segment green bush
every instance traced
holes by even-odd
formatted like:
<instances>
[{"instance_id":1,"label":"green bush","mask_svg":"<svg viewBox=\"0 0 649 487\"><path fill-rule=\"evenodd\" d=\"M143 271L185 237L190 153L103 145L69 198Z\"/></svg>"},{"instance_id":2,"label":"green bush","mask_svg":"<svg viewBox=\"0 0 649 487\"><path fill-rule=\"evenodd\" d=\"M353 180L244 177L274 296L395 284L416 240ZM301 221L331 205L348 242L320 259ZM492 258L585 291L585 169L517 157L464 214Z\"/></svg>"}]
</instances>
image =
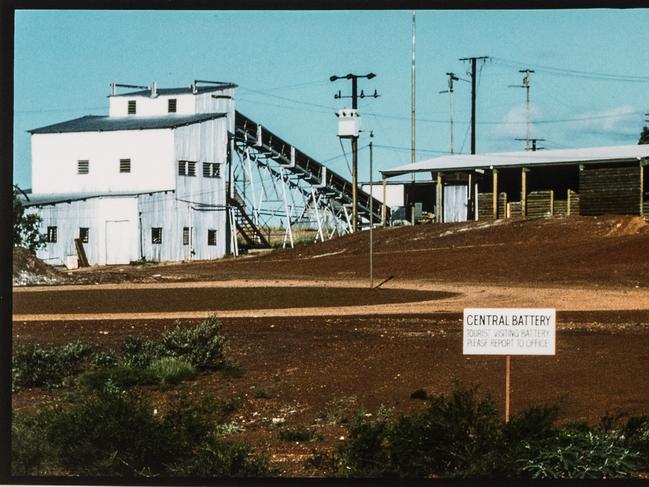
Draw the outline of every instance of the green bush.
<instances>
[{"instance_id":1,"label":"green bush","mask_svg":"<svg viewBox=\"0 0 649 487\"><path fill-rule=\"evenodd\" d=\"M141 336L127 335L122 344L120 356L120 361L125 367L144 368L149 366L151 362L167 355L163 346L159 343L147 340Z\"/></svg>"},{"instance_id":2,"label":"green bush","mask_svg":"<svg viewBox=\"0 0 649 487\"><path fill-rule=\"evenodd\" d=\"M243 377L243 369L239 365L229 362L224 362L217 367L218 372L225 378L239 378Z\"/></svg>"},{"instance_id":3,"label":"green bush","mask_svg":"<svg viewBox=\"0 0 649 487\"><path fill-rule=\"evenodd\" d=\"M114 389L108 389L103 391L71 397L69 402L58 406L45 408L35 415L16 414L14 418L12 461L14 474L41 475L52 470L59 474L96 476L261 476L267 473L267 459L254 456L249 448L241 444L220 439L217 434L219 413L213 406L213 401L193 401L182 399L168 405L172 410L165 415L159 413L148 400L140 396L122 393Z\"/></svg>"},{"instance_id":4,"label":"green bush","mask_svg":"<svg viewBox=\"0 0 649 487\"><path fill-rule=\"evenodd\" d=\"M45 436L47 424L42 416L34 416L19 414L14 414L12 418L11 429L12 454L11 457L11 474L17 476L27 476L36 474L46 472L53 457L52 449Z\"/></svg>"},{"instance_id":5,"label":"green bush","mask_svg":"<svg viewBox=\"0 0 649 487\"><path fill-rule=\"evenodd\" d=\"M116 367L119 362L117 355L112 351L96 351L92 356L90 362L91 365L96 368L103 368Z\"/></svg>"},{"instance_id":6,"label":"green bush","mask_svg":"<svg viewBox=\"0 0 649 487\"><path fill-rule=\"evenodd\" d=\"M175 357L163 357L152 362L146 370L158 379L162 384L176 384L184 380L193 379L196 375L196 369L189 362L184 359Z\"/></svg>"},{"instance_id":7,"label":"green bush","mask_svg":"<svg viewBox=\"0 0 649 487\"><path fill-rule=\"evenodd\" d=\"M102 369L91 370L81 374L78 378L78 384L87 389L96 390L104 390L108 384L122 389L128 387L137 385L156 384L159 382L159 378L154 372L147 369L141 369L133 367L116 366Z\"/></svg>"},{"instance_id":8,"label":"green bush","mask_svg":"<svg viewBox=\"0 0 649 487\"><path fill-rule=\"evenodd\" d=\"M280 430L278 435L280 440L284 441L295 442L309 442L318 441L322 440L322 435L315 431L309 430L301 426L297 426L299 427L287 428Z\"/></svg>"},{"instance_id":9,"label":"green bush","mask_svg":"<svg viewBox=\"0 0 649 487\"><path fill-rule=\"evenodd\" d=\"M260 399L268 399L272 398L272 396L268 391L261 389L256 389L254 393L254 397Z\"/></svg>"},{"instance_id":10,"label":"green bush","mask_svg":"<svg viewBox=\"0 0 649 487\"><path fill-rule=\"evenodd\" d=\"M521 476L544 479L598 479L630 477L634 471L637 454L622 446L621 439L617 434L567 431L562 431L553 439L545 442L537 451L532 450L530 458L519 460Z\"/></svg>"},{"instance_id":11,"label":"green bush","mask_svg":"<svg viewBox=\"0 0 649 487\"><path fill-rule=\"evenodd\" d=\"M56 388L61 386L66 378L72 377L80 370L90 354L90 347L77 341L63 346L55 346L44 348L37 344L18 344L12 354L12 382L14 390L24 387L43 387Z\"/></svg>"},{"instance_id":12,"label":"green bush","mask_svg":"<svg viewBox=\"0 0 649 487\"><path fill-rule=\"evenodd\" d=\"M477 387L467 388L456 385L451 395L431 397L427 408L391 421L387 416L372 421L359 414L349 427L349 438L327 464L334 465L336 475L355 477L423 477L522 478L624 478L632 475L638 465L643 465L642 451L646 452L649 427L646 416L630 418L625 422L608 422L595 429L584 423L557 427L558 408L554 406L534 407L515 415L507 425L501 421L493 402L488 396L479 396Z\"/></svg>"},{"instance_id":13,"label":"green bush","mask_svg":"<svg viewBox=\"0 0 649 487\"><path fill-rule=\"evenodd\" d=\"M199 370L216 368L223 364L224 358L225 337L221 336L221 321L215 316L211 316L195 327L183 328L177 323L174 329L164 332L162 336L162 345L169 356L184 358Z\"/></svg>"}]
</instances>

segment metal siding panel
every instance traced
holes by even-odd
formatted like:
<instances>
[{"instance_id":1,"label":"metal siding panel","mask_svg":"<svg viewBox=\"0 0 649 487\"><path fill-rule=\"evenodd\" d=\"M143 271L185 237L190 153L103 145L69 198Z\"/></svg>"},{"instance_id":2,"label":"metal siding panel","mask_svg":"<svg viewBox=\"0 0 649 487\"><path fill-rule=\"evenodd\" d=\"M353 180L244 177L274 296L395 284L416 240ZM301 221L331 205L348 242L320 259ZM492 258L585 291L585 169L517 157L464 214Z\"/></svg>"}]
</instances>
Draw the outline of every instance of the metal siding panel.
<instances>
[{"instance_id":1,"label":"metal siding panel","mask_svg":"<svg viewBox=\"0 0 649 487\"><path fill-rule=\"evenodd\" d=\"M57 226L57 242L48 244L42 249L37 252L37 256L46 262L55 265L64 265L66 256L76 254L74 239L78 237L80 227L89 227L89 242L83 245L90 265L102 265L106 263L106 221L113 221L117 220L130 222L128 234L121 236L125 241L129 242L129 255L132 260L137 259L137 211L136 198L126 198L99 198L68 203L61 203L49 206L28 208L27 212L35 212L41 215L42 221L40 231L46 234L48 226Z\"/></svg>"},{"instance_id":2,"label":"metal siding panel","mask_svg":"<svg viewBox=\"0 0 649 487\"><path fill-rule=\"evenodd\" d=\"M444 216L444 222L461 222L467 220L467 197L468 193L466 185L446 185L443 190L444 198L443 206Z\"/></svg>"}]
</instances>

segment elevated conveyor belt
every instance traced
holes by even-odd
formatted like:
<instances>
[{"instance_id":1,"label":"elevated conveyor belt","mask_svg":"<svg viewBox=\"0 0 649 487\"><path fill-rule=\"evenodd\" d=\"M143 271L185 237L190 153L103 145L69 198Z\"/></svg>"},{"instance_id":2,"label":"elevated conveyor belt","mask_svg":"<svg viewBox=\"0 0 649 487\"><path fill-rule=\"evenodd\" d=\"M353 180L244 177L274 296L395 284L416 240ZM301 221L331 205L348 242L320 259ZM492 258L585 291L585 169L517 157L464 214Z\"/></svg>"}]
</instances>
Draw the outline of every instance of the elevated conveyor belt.
<instances>
[{"instance_id":1,"label":"elevated conveyor belt","mask_svg":"<svg viewBox=\"0 0 649 487\"><path fill-rule=\"evenodd\" d=\"M255 149L257 156L256 162L265 165L266 170L273 172L283 172L288 175L282 179L300 180L301 184L297 184L303 191L315 192L318 197L318 202L325 202L332 207L332 214L343 214L335 210L345 206L345 213L351 215L352 197L352 183L296 148L257 122L236 111L235 122L235 145L240 152L246 148ZM357 195L357 211L360 219L359 225L363 226L370 223L370 195L358 188ZM373 197L372 220L374 224L381 223L382 203ZM274 161L274 167L270 166L270 161Z\"/></svg>"}]
</instances>

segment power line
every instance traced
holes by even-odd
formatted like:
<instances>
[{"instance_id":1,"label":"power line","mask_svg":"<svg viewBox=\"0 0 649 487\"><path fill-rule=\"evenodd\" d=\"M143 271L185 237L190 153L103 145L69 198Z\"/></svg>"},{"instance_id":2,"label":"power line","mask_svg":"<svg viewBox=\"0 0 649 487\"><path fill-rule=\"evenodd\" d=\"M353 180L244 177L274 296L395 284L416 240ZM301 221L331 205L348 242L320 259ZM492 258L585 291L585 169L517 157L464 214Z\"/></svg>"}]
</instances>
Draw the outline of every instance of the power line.
<instances>
[{"instance_id":1,"label":"power line","mask_svg":"<svg viewBox=\"0 0 649 487\"><path fill-rule=\"evenodd\" d=\"M538 71L542 71L549 74L595 79L614 81L635 82L649 82L649 76L626 75L618 74L594 72L577 70L525 63L519 61L496 57L491 58L496 62L504 65L518 68L528 66L534 67Z\"/></svg>"}]
</instances>

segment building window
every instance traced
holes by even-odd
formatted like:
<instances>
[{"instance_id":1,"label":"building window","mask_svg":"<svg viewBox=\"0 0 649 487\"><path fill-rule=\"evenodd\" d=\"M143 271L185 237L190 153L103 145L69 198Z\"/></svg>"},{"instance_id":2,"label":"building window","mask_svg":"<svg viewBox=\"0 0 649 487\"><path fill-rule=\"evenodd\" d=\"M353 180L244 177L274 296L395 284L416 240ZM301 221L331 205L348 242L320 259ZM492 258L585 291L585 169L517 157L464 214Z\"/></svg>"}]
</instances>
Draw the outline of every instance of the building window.
<instances>
[{"instance_id":1,"label":"building window","mask_svg":"<svg viewBox=\"0 0 649 487\"><path fill-rule=\"evenodd\" d=\"M57 241L57 226L48 226L47 229L47 234L46 241L49 243L56 243Z\"/></svg>"},{"instance_id":2,"label":"building window","mask_svg":"<svg viewBox=\"0 0 649 487\"><path fill-rule=\"evenodd\" d=\"M208 229L208 246L216 246L217 238L216 239L217 231L213 229Z\"/></svg>"},{"instance_id":3,"label":"building window","mask_svg":"<svg viewBox=\"0 0 649 487\"><path fill-rule=\"evenodd\" d=\"M186 176L190 176L192 177L196 176L196 161L186 161L180 160L178 164L178 175Z\"/></svg>"},{"instance_id":4,"label":"building window","mask_svg":"<svg viewBox=\"0 0 649 487\"><path fill-rule=\"evenodd\" d=\"M89 241L89 228L85 227L81 227L80 229L79 227L79 239L80 239L82 243L88 243Z\"/></svg>"},{"instance_id":5,"label":"building window","mask_svg":"<svg viewBox=\"0 0 649 487\"><path fill-rule=\"evenodd\" d=\"M203 177L210 178L221 178L220 169L221 165L217 163L213 163L203 162Z\"/></svg>"},{"instance_id":6,"label":"building window","mask_svg":"<svg viewBox=\"0 0 649 487\"><path fill-rule=\"evenodd\" d=\"M190 227L183 227L182 241L184 246L190 245L191 243L191 234Z\"/></svg>"},{"instance_id":7,"label":"building window","mask_svg":"<svg viewBox=\"0 0 649 487\"><path fill-rule=\"evenodd\" d=\"M89 161L87 160L78 160L78 174L80 175L84 175L89 174Z\"/></svg>"},{"instance_id":8,"label":"building window","mask_svg":"<svg viewBox=\"0 0 649 487\"><path fill-rule=\"evenodd\" d=\"M152 244L162 244L162 228L160 227L152 227Z\"/></svg>"},{"instance_id":9,"label":"building window","mask_svg":"<svg viewBox=\"0 0 649 487\"><path fill-rule=\"evenodd\" d=\"M130 173L131 171L131 159L120 159L119 170L120 173Z\"/></svg>"},{"instance_id":10,"label":"building window","mask_svg":"<svg viewBox=\"0 0 649 487\"><path fill-rule=\"evenodd\" d=\"M168 113L176 113L177 109L177 99L168 99Z\"/></svg>"},{"instance_id":11,"label":"building window","mask_svg":"<svg viewBox=\"0 0 649 487\"><path fill-rule=\"evenodd\" d=\"M129 100L128 103L128 114L131 115L136 114L136 100Z\"/></svg>"}]
</instances>

